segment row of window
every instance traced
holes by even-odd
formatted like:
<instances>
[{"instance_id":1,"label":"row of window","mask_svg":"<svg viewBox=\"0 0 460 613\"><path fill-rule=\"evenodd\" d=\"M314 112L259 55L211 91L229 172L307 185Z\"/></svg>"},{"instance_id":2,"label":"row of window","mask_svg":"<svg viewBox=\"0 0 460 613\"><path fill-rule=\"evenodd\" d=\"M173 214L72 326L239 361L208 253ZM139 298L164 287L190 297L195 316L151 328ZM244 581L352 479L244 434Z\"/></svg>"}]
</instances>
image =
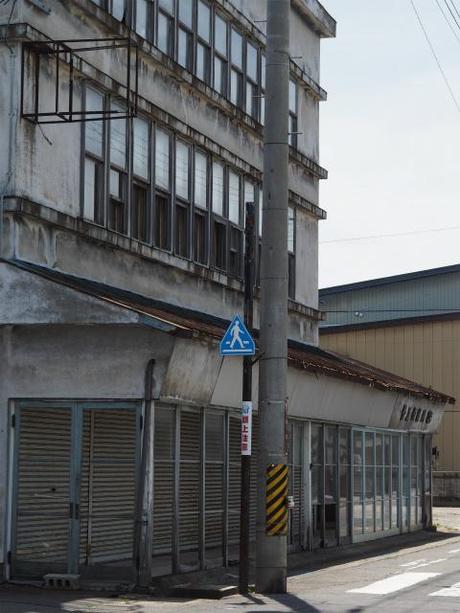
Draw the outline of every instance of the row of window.
<instances>
[{"instance_id":1,"label":"row of window","mask_svg":"<svg viewBox=\"0 0 460 613\"><path fill-rule=\"evenodd\" d=\"M170 56L180 65L191 72L260 123L264 124L265 56L260 46L250 41L211 4L203 0L136 0L132 6L132 10L128 11L127 0L93 0L97 4L107 9L113 16L121 21L131 22L137 33L154 44L164 53ZM291 146L297 147L297 87L295 81L291 79L289 93L289 136Z\"/></svg>"},{"instance_id":2,"label":"row of window","mask_svg":"<svg viewBox=\"0 0 460 613\"><path fill-rule=\"evenodd\" d=\"M204 150L177 136L169 130L142 117L127 119L124 115L125 110L119 102L91 87L86 87L85 111L92 111L96 120L104 110L110 110L112 117L119 112L120 119L89 121L84 124L84 217L118 232L177 255L241 278L243 271L244 216L245 202L255 202L257 211L257 224L259 236L261 232L261 187L221 160L211 156ZM295 210L289 207L289 296L295 298Z\"/></svg>"}]
</instances>

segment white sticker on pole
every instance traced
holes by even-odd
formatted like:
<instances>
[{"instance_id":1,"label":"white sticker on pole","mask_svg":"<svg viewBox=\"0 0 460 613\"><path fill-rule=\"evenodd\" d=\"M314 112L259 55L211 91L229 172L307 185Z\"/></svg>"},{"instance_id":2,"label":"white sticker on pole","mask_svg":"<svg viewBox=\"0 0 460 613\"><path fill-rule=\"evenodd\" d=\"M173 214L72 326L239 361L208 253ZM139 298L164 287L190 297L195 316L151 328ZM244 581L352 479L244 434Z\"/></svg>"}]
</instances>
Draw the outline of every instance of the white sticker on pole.
<instances>
[{"instance_id":1,"label":"white sticker on pole","mask_svg":"<svg viewBox=\"0 0 460 613\"><path fill-rule=\"evenodd\" d=\"M252 413L253 411L252 402L248 401L243 401L241 415L241 455L246 456L251 456L252 452Z\"/></svg>"}]
</instances>

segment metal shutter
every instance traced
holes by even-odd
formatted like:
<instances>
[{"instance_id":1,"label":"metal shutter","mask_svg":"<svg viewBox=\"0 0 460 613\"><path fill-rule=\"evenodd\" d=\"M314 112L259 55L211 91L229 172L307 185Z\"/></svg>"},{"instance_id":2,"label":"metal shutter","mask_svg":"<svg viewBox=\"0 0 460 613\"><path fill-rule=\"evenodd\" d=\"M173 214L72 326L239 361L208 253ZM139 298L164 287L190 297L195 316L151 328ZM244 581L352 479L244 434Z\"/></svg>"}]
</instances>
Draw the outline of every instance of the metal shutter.
<instances>
[{"instance_id":1,"label":"metal shutter","mask_svg":"<svg viewBox=\"0 0 460 613\"><path fill-rule=\"evenodd\" d=\"M241 422L240 418L230 416L229 423L229 481L228 504L228 541L230 545L239 543L240 533L240 499L241 477L241 464L240 441Z\"/></svg>"},{"instance_id":2,"label":"metal shutter","mask_svg":"<svg viewBox=\"0 0 460 613\"><path fill-rule=\"evenodd\" d=\"M200 530L199 522L200 518L200 486L201 430L201 418L200 413L181 410L180 431L180 468L179 491L179 534L180 550L198 550L200 538L199 536Z\"/></svg>"},{"instance_id":3,"label":"metal shutter","mask_svg":"<svg viewBox=\"0 0 460 613\"><path fill-rule=\"evenodd\" d=\"M223 543L224 527L224 506L225 502L224 483L224 413L218 414L208 412L206 415L205 458L206 462L205 473L205 542L206 548L213 548L222 547Z\"/></svg>"},{"instance_id":4,"label":"metal shutter","mask_svg":"<svg viewBox=\"0 0 460 613\"><path fill-rule=\"evenodd\" d=\"M175 423L176 411L172 408L164 408L156 407L155 412L155 431L154 454L155 461L154 474L154 495L153 554L170 553L172 549L172 539L174 504L174 480L175 464L174 460L175 446Z\"/></svg>"},{"instance_id":5,"label":"metal shutter","mask_svg":"<svg viewBox=\"0 0 460 613\"><path fill-rule=\"evenodd\" d=\"M84 410L83 427L81 491L80 510L81 516L80 551L87 564L132 559L133 551L135 515L136 481L136 415L134 411L126 410Z\"/></svg>"},{"instance_id":6,"label":"metal shutter","mask_svg":"<svg viewBox=\"0 0 460 613\"><path fill-rule=\"evenodd\" d=\"M15 563L32 562L58 563L66 568L69 533L69 500L71 437L71 410L66 408L58 409L25 408L20 410L19 449L18 453L16 539ZM58 568L49 563L48 568Z\"/></svg>"}]
</instances>

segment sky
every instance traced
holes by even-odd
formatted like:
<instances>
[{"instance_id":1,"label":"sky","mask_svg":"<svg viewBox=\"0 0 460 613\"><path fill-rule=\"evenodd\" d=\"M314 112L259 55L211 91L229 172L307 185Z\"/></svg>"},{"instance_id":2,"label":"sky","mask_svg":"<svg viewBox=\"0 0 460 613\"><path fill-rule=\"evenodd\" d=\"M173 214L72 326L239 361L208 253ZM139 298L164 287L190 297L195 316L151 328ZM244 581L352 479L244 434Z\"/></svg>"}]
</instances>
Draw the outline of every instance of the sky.
<instances>
[{"instance_id":1,"label":"sky","mask_svg":"<svg viewBox=\"0 0 460 613\"><path fill-rule=\"evenodd\" d=\"M337 21L337 38L322 40L321 84L328 92L328 101L320 104L320 164L329 170L329 179L320 184L320 206L328 212L328 220L320 222L319 285L324 287L460 263L460 17L457 26L447 11L445 0L438 0L454 30L449 28L435 0L413 0L424 24L459 107L454 102L428 45L409 0L323 0L323 5ZM434 232L430 230L453 227L458 229ZM460 12L460 0L452 0Z\"/></svg>"}]
</instances>

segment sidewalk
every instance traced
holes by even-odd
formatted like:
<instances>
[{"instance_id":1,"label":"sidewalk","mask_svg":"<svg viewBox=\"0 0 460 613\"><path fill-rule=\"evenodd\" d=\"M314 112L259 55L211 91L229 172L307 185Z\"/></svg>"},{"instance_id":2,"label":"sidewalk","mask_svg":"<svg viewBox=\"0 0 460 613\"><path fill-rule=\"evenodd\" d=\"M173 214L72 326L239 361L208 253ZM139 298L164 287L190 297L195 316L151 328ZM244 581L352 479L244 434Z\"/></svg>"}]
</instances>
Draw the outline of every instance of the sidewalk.
<instances>
[{"instance_id":1,"label":"sidewalk","mask_svg":"<svg viewBox=\"0 0 460 613\"><path fill-rule=\"evenodd\" d=\"M97 592L66 592L52 591L20 585L4 585L0 585L0 613L155 613L161 609L162 613L171 613L192 608L194 604L192 600L154 596L150 597L140 594L117 594ZM438 532L418 532L369 542L358 545L316 552L291 555L289 559L290 577L298 577L315 571L345 564L360 564L363 560L370 561L374 558L386 559L396 557L408 552L437 547L447 542L460 542L460 508L434 508L434 523L438 525ZM211 582L215 583L219 580L237 583L238 567L234 567L229 570L223 570L220 578L214 575ZM205 580L203 573L194 573L177 578L177 581L201 583ZM201 600L202 611L214 611L213 601Z\"/></svg>"}]
</instances>

